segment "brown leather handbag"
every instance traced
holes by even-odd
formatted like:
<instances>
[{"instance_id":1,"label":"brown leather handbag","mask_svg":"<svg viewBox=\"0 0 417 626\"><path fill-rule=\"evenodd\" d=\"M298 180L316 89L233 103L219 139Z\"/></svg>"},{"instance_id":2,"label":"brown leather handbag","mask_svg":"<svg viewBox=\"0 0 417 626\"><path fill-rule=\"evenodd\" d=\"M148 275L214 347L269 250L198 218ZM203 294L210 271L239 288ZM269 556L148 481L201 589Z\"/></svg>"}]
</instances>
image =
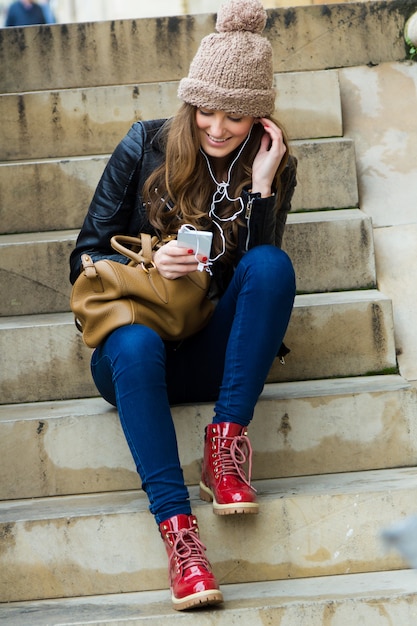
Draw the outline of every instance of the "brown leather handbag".
<instances>
[{"instance_id":1,"label":"brown leather handbag","mask_svg":"<svg viewBox=\"0 0 417 626\"><path fill-rule=\"evenodd\" d=\"M214 306L207 296L211 277L207 271L197 271L173 280L167 279L160 275L152 260L152 251L158 248L162 243L158 238L142 233L140 237L118 236L112 237L111 244L114 249L131 259L128 265L105 259L94 262L88 254L82 254L82 270L72 289L70 305L75 317L76 326L82 333L85 344L93 348L100 344L111 331L124 325L143 324L155 330L164 340L175 341L184 339L196 333L206 325L212 314Z\"/></svg>"}]
</instances>

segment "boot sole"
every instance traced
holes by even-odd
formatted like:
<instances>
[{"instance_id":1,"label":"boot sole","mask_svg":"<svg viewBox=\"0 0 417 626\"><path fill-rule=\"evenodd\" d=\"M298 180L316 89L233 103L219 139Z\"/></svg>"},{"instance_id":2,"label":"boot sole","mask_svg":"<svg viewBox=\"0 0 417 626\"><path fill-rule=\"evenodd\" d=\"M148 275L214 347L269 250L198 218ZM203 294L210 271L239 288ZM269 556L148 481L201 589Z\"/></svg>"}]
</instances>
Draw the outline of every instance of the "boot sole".
<instances>
[{"instance_id":1,"label":"boot sole","mask_svg":"<svg viewBox=\"0 0 417 626\"><path fill-rule=\"evenodd\" d=\"M213 503L213 513L217 515L246 514L258 514L259 510L259 503L245 502L237 504L218 504L213 493L204 483L200 482L200 498L204 501Z\"/></svg>"},{"instance_id":2,"label":"boot sole","mask_svg":"<svg viewBox=\"0 0 417 626\"><path fill-rule=\"evenodd\" d=\"M209 590L211 591L206 591L195 593L180 599L177 598L173 595L171 596L173 607L176 611L181 611L190 609L203 608L209 605L215 605L223 603L223 596L221 591L217 590Z\"/></svg>"}]
</instances>

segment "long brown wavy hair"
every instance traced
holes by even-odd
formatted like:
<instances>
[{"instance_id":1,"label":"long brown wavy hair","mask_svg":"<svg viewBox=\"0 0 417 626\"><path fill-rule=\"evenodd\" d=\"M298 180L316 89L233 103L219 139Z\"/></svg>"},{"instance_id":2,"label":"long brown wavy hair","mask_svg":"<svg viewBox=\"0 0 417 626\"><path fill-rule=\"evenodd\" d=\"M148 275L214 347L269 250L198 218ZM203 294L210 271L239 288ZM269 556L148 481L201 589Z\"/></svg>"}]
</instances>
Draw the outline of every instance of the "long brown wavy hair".
<instances>
[{"instance_id":1,"label":"long brown wavy hair","mask_svg":"<svg viewBox=\"0 0 417 626\"><path fill-rule=\"evenodd\" d=\"M210 175L205 157L200 150L200 143L196 118L196 107L184 102L175 116L166 123L164 130L165 160L149 177L143 188L143 196L148 208L148 217L151 224L162 237L176 234L180 226L185 223L190 224L199 230L212 230L213 234L212 258L221 252L223 246L218 228L214 228L209 212L216 186ZM244 187L251 187L253 161L258 151L264 130L262 124L254 124L249 140L232 170L229 191L230 197L239 198ZM220 222L226 242L226 251L220 260L224 263L231 263L237 243L237 231L240 220ZM280 205L280 195L286 191L281 188L280 181L281 174L288 160L288 142L282 127L276 120L272 120L282 129L287 150L276 173L273 185L278 195L277 209ZM226 201L216 206L216 214L223 219L232 216L240 206L237 201L232 203ZM238 150L229 155L231 163Z\"/></svg>"}]
</instances>

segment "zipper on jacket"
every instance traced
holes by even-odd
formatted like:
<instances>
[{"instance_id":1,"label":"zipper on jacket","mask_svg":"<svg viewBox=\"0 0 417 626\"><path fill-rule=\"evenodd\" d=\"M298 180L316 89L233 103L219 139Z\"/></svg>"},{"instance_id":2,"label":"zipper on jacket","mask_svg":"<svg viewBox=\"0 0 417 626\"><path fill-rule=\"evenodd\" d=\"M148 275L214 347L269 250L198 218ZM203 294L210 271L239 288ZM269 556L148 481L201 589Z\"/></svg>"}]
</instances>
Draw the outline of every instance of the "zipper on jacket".
<instances>
[{"instance_id":1,"label":"zipper on jacket","mask_svg":"<svg viewBox=\"0 0 417 626\"><path fill-rule=\"evenodd\" d=\"M251 215L254 198L249 198L246 208L245 217L248 221L250 219Z\"/></svg>"},{"instance_id":2,"label":"zipper on jacket","mask_svg":"<svg viewBox=\"0 0 417 626\"><path fill-rule=\"evenodd\" d=\"M254 198L250 197L247 204L245 214L245 218L247 222L247 236L245 246L246 251L248 251L249 247L250 235L250 220L252 211L252 207L254 199Z\"/></svg>"}]
</instances>

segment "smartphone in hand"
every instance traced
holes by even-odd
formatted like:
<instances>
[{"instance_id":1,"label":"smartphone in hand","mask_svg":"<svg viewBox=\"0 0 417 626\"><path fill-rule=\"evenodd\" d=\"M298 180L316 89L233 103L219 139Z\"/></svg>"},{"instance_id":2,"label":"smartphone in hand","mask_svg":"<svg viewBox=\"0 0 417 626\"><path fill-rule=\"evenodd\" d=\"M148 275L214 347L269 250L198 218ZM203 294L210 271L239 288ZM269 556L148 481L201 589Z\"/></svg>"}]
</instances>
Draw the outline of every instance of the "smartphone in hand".
<instances>
[{"instance_id":1,"label":"smartphone in hand","mask_svg":"<svg viewBox=\"0 0 417 626\"><path fill-rule=\"evenodd\" d=\"M177 245L188 249L192 249L195 255L209 259L211 250L212 236L213 236L212 232L207 231L187 230L179 230L177 237Z\"/></svg>"}]
</instances>

